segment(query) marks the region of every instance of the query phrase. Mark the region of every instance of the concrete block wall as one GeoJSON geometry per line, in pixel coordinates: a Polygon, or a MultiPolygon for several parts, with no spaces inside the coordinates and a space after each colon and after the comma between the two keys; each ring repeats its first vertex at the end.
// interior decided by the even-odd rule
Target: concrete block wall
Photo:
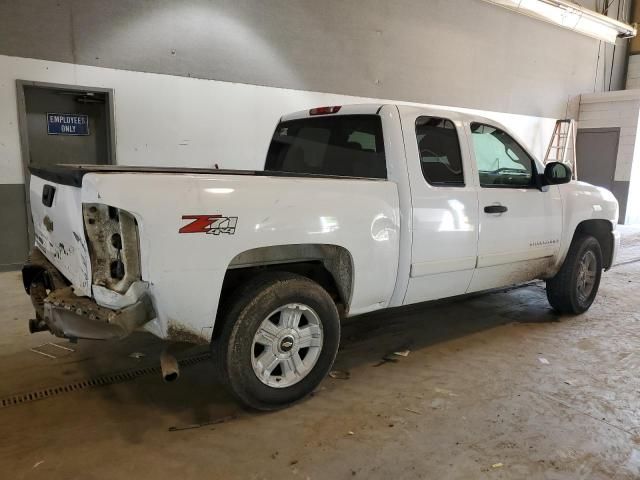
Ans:
{"type": "MultiPolygon", "coordinates": [[[[638,129],[640,113],[640,90],[622,90],[624,91],[608,92],[582,95],[580,99],[580,107],[578,119],[578,125],[580,129],[617,127],[621,129],[615,170],[613,192],[621,203],[621,223],[640,223],[640,204],[638,198],[640,183],[640,138],[638,134],[638,129]]],[[[578,158],[578,177],[580,167],[578,158]]]]}

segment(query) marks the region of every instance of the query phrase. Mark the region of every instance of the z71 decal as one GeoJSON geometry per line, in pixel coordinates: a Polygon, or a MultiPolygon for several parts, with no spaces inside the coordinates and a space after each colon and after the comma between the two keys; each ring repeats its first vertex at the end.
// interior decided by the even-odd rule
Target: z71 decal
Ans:
{"type": "Polygon", "coordinates": [[[181,220],[189,220],[191,221],[179,229],[179,233],[203,233],[216,235],[225,234],[233,235],[235,232],[238,217],[224,217],[221,215],[183,215],[181,220]]]}

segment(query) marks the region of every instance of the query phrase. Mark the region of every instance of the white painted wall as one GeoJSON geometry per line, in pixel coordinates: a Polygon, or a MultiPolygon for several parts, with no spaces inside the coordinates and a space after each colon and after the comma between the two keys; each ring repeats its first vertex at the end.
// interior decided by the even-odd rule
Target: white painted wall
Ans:
{"type": "MultiPolygon", "coordinates": [[[[269,142],[278,119],[283,114],[316,106],[381,101],[376,99],[285,89],[112,69],[6,56],[0,56],[0,184],[24,182],[21,166],[15,79],[114,89],[117,162],[121,164],[208,167],[216,163],[222,168],[261,169],[269,142]]],[[[483,115],[497,120],[510,127],[535,154],[542,157],[553,129],[554,119],[503,113],[480,111],[483,115]]]]}

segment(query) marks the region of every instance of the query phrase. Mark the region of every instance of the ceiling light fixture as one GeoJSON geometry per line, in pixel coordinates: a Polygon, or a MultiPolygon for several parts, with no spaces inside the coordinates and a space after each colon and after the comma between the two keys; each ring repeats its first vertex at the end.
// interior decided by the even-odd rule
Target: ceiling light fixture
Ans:
{"type": "Polygon", "coordinates": [[[490,3],[504,7],[518,12],[562,27],[615,45],[616,38],[628,38],[636,36],[637,32],[635,26],[624,23],[573,3],[565,0],[484,0],[490,3]]]}

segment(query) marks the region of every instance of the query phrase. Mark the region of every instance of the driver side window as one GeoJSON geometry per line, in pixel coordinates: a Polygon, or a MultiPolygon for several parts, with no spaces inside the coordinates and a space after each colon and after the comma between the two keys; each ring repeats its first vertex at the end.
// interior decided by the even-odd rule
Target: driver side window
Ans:
{"type": "Polygon", "coordinates": [[[478,123],[471,123],[471,129],[476,161],[479,171],[480,185],[484,187],[526,187],[533,184],[533,160],[515,140],[503,131],[492,126],[478,123]]]}
{"type": "Polygon", "coordinates": [[[447,119],[423,116],[416,119],[416,133],[421,167],[423,175],[429,184],[436,186],[444,186],[461,187],[465,186],[463,174],[461,153],[457,130],[453,122],[447,119]]]}

